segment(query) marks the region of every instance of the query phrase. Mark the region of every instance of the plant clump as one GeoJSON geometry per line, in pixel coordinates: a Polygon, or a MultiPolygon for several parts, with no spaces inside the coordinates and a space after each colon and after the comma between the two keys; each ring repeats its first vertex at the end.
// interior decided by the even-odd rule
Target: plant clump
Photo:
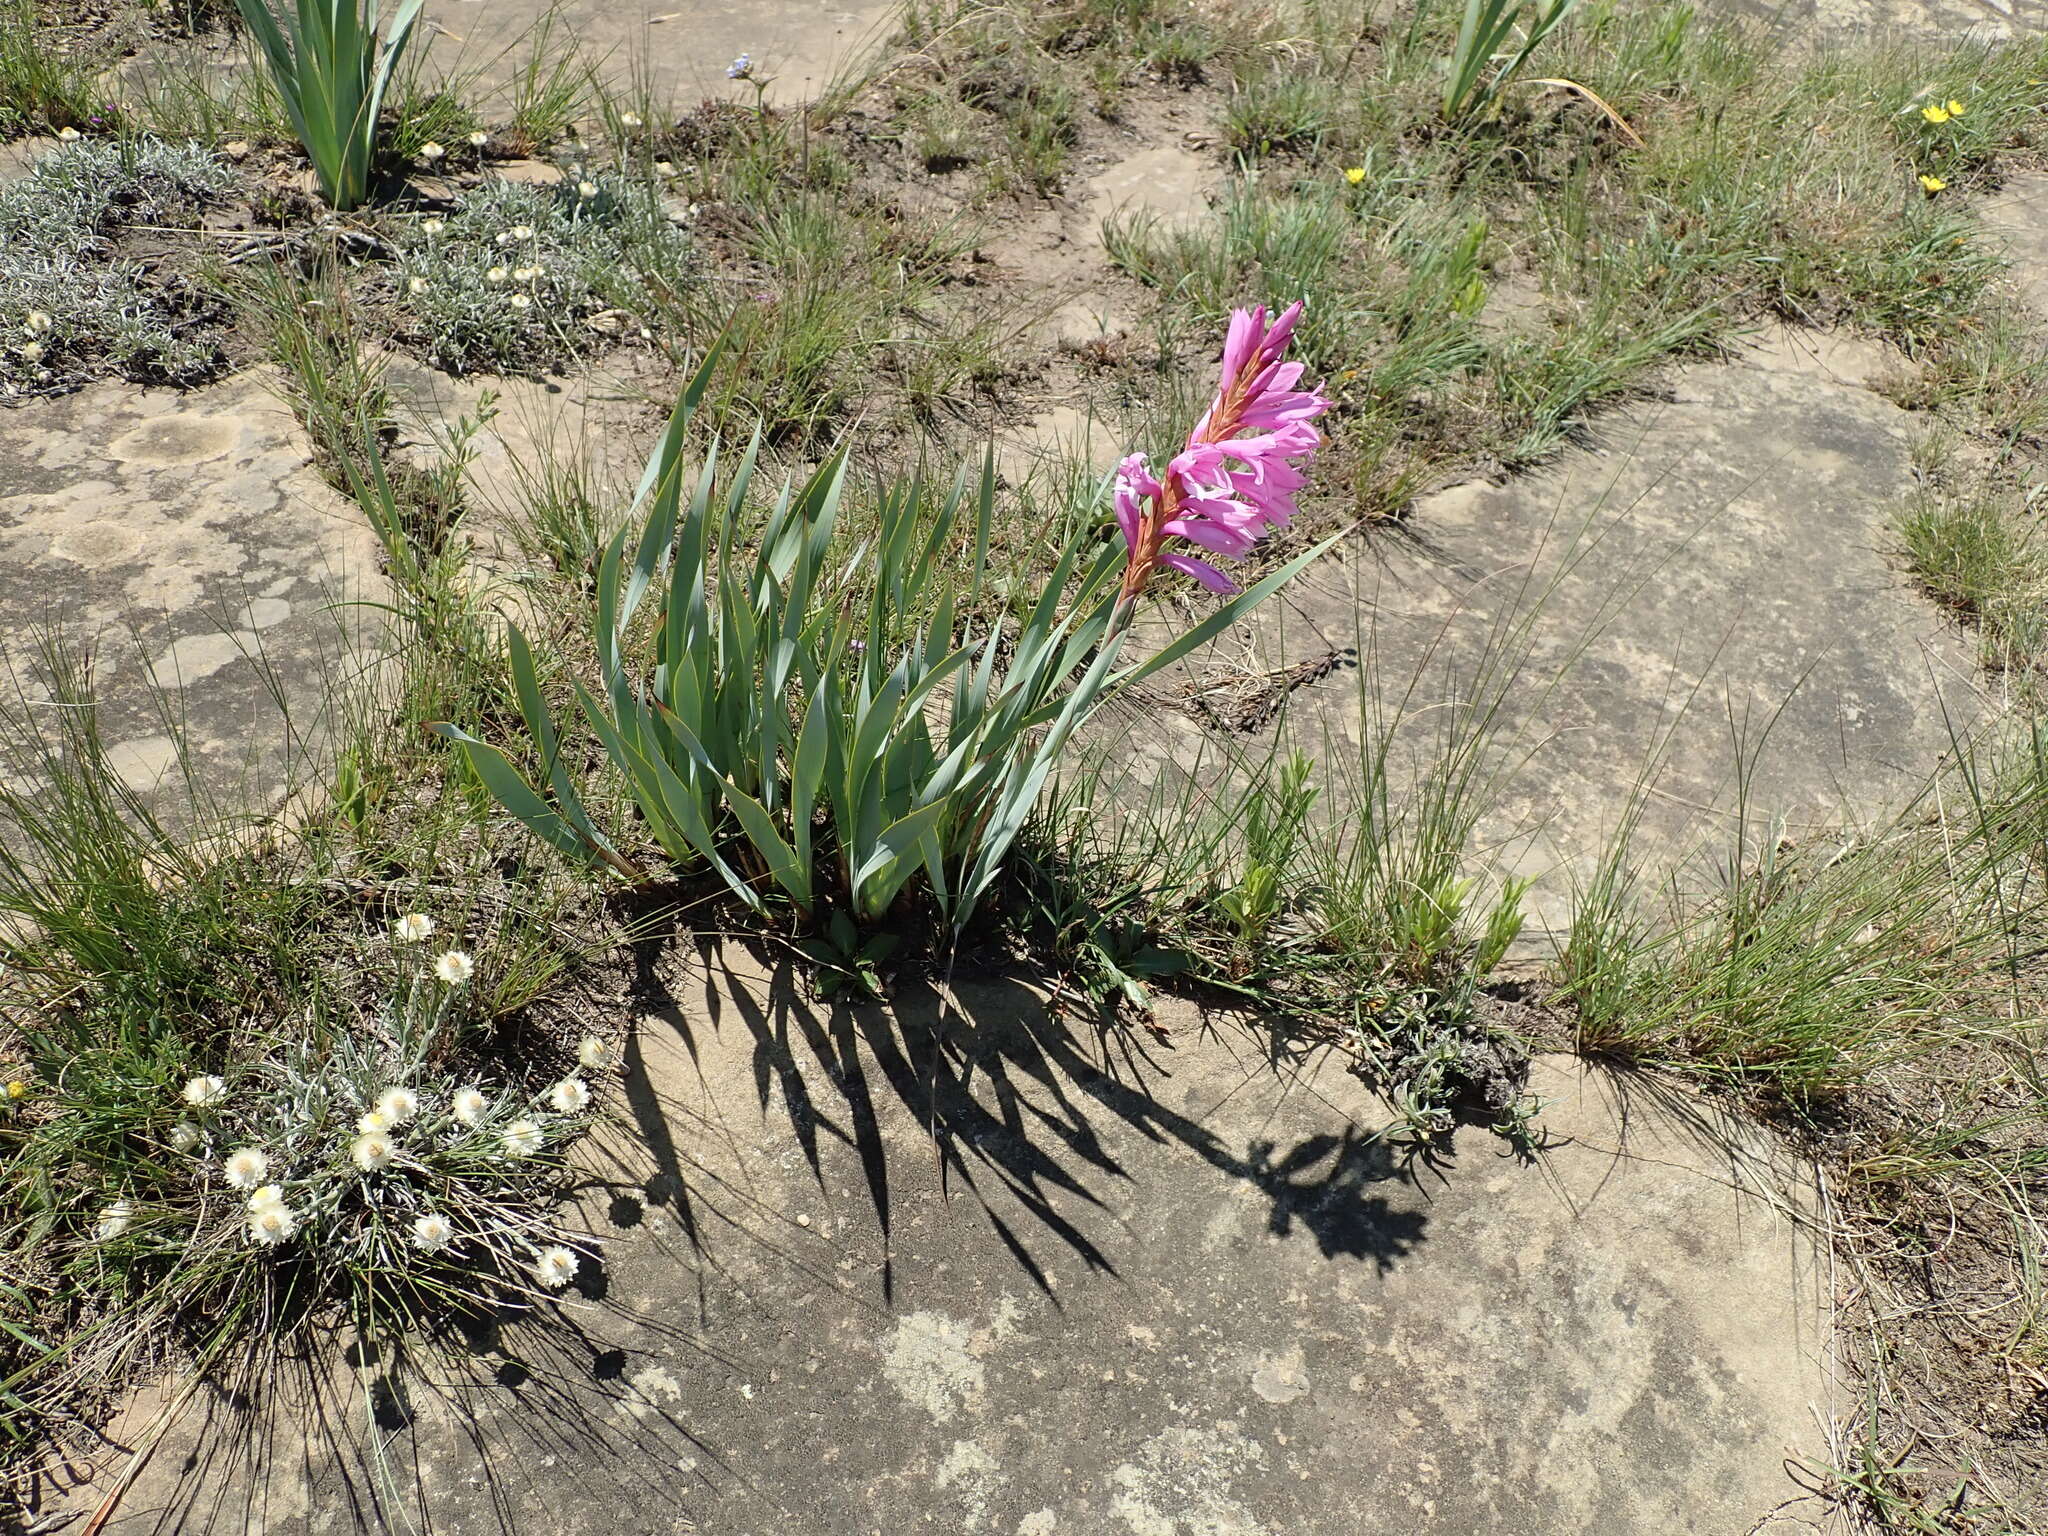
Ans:
{"type": "Polygon", "coordinates": [[[491,179],[461,196],[448,214],[409,221],[396,236],[400,256],[393,270],[400,327],[434,365],[453,373],[533,374],[558,367],[635,327],[633,274],[651,259],[671,268],[681,265],[688,251],[687,237],[662,211],[650,190],[611,174],[576,174],[550,187],[491,179]]]}
{"type": "Polygon", "coordinates": [[[128,237],[133,231],[190,225],[233,184],[229,165],[207,148],[146,139],[127,145],[85,140],[61,144],[18,180],[0,183],[0,400],[61,393],[102,375],[186,385],[203,381],[223,367],[224,304],[190,271],[132,254],[128,237]]]}

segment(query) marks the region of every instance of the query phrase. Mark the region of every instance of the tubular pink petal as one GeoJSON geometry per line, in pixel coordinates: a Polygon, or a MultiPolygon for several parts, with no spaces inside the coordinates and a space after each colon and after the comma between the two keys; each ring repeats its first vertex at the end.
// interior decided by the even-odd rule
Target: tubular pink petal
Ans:
{"type": "Polygon", "coordinates": [[[1160,556],[1160,563],[1178,570],[1193,577],[1208,589],[1221,594],[1231,594],[1240,590],[1237,584],[1214,567],[1200,560],[1176,553],[1169,552],[1160,556]]]}

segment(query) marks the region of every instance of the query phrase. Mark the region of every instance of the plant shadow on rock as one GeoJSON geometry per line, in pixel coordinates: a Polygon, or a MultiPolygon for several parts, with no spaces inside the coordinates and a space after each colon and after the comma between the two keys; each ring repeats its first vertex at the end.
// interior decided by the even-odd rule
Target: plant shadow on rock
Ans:
{"type": "MultiPolygon", "coordinates": [[[[1138,1221],[1200,1222],[1244,1188],[1249,1242],[1290,1244],[1305,1264],[1351,1265],[1382,1275],[1414,1253],[1427,1234],[1426,1197],[1387,1143],[1297,1080],[1309,1070],[1309,1048],[1253,1025],[1207,1024],[1170,1042],[1051,1015],[1021,974],[960,977],[943,1007],[937,986],[905,978],[889,1007],[813,1001],[796,965],[710,944],[647,967],[643,945],[619,1105],[582,1148],[576,1206],[608,1250],[605,1265],[586,1265],[560,1307],[448,1316],[407,1353],[276,1356],[257,1380],[207,1384],[121,1506],[115,1530],[239,1531],[258,1507],[280,1531],[340,1515],[344,1530],[460,1518],[464,1529],[525,1530],[550,1465],[647,1509],[674,1501],[678,1450],[692,1452],[697,1483],[752,1489],[731,1421],[707,1418],[701,1399],[724,1379],[761,1380],[752,1316],[826,1340],[830,1309],[881,1324],[978,1266],[998,1280],[1020,1271],[1058,1314],[1086,1304],[1076,1271],[1128,1295],[1144,1283],[1119,1255],[1139,1256],[1138,1221]],[[872,1212],[834,1243],[880,1258],[849,1271],[806,1253],[788,1211],[748,1181],[779,1164],[791,1190],[842,1191],[872,1212]],[[737,1120],[758,1109],[758,1145],[742,1147],[689,1100],[693,1085],[737,1120]],[[978,1209],[997,1244],[929,1219],[933,1206],[978,1209]],[[1233,1109],[1241,1089],[1267,1093],[1259,1111],[1233,1109]],[[1269,1112],[1276,1084],[1299,1106],[1287,1116],[1269,1112]]],[[[150,1444],[165,1396],[135,1402],[107,1439],[125,1452],[150,1444]]]]}
{"type": "MultiPolygon", "coordinates": [[[[1350,1122],[1289,1141],[1253,1138],[1236,1147],[1193,1106],[1177,1110],[1164,1096],[1175,1080],[1174,1047],[1102,1020],[1094,1023],[1092,1046],[1018,977],[990,974],[958,979],[947,997],[931,983],[904,978],[887,1008],[810,1003],[795,968],[778,962],[764,987],[752,986],[715,955],[692,1004],[657,997],[628,1058],[627,1099],[637,1132],[660,1169],[649,1197],[668,1196],[687,1232],[703,1229],[702,1205],[718,1198],[692,1170],[688,1139],[646,1066],[643,1044],[650,1030],[671,1029],[694,1062],[729,1015],[748,1032],[754,1101],[768,1115],[779,1102],[814,1179],[826,1180],[821,1143],[836,1141],[857,1153],[883,1245],[882,1297],[895,1300],[895,1272],[889,1243],[902,1169],[892,1169],[884,1127],[898,1117],[925,1130],[942,1192],[973,1197],[1023,1272],[1050,1295],[1046,1265],[1034,1247],[1049,1236],[1099,1273],[1117,1277],[1117,1264],[1089,1228],[1116,1219],[1110,1193],[1137,1178],[1117,1144],[1132,1136],[1162,1148],[1179,1148],[1270,1201],[1268,1228],[1276,1238],[1306,1232],[1326,1259],[1369,1261],[1383,1273],[1422,1242],[1428,1218],[1373,1191],[1413,1184],[1391,1145],[1350,1122]]],[[[1312,1047],[1274,1033],[1262,1037],[1263,1058],[1241,1061],[1244,1083],[1264,1073],[1283,1080],[1301,1072],[1312,1047]]]]}

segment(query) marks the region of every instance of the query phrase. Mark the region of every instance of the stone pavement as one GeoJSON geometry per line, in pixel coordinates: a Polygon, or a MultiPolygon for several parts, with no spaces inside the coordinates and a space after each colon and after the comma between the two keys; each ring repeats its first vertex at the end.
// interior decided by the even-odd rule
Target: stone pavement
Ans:
{"type": "MultiPolygon", "coordinates": [[[[859,1015],[800,1002],[792,978],[727,948],[669,975],[674,1004],[639,1021],[614,1122],[585,1149],[582,1209],[605,1253],[555,1323],[471,1334],[472,1356],[428,1369],[435,1385],[383,1409],[374,1458],[347,1381],[329,1383],[325,1415],[277,1411],[250,1430],[217,1405],[179,1421],[107,1527],[110,1533],[402,1529],[452,1533],[998,1533],[1002,1536],[1350,1536],[1369,1531],[1599,1536],[1805,1530],[1788,1464],[1824,1453],[1816,1419],[1829,1405],[1827,1293],[1800,1225],[1801,1175],[1750,1132],[1670,1088],[1546,1057],[1535,1071],[1554,1145],[1525,1165],[1473,1130],[1439,1163],[1405,1170],[1375,1135],[1384,1112],[1334,1058],[1174,1005],[1159,1040],[1106,1035],[1049,1013],[1040,990],[1017,979],[969,984],[934,1045],[934,996],[859,1015]]],[[[147,1425],[146,1404],[114,1431],[118,1441],[147,1425]]]]}

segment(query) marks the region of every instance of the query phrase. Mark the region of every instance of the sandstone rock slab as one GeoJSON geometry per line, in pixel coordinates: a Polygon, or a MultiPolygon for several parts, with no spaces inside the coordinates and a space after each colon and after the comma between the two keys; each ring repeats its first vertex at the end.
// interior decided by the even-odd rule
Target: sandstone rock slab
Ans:
{"type": "Polygon", "coordinates": [[[214,792],[273,803],[307,749],[322,739],[347,692],[339,686],[375,647],[382,622],[367,604],[384,600],[377,544],[357,510],[328,487],[310,463],[308,442],[291,416],[251,374],[185,393],[110,383],[6,411],[0,442],[0,655],[31,715],[49,707],[39,660],[47,637],[94,658],[101,732],[117,769],[145,795],[179,782],[177,742],[182,735],[198,778],[214,792]]]}
{"type": "Polygon", "coordinates": [[[556,1318],[490,1335],[370,1428],[344,1381],[321,1412],[251,1431],[195,1410],[167,1438],[109,1531],[349,1531],[384,1523],[442,1532],[967,1532],[1149,1536],[1354,1536],[1358,1531],[1596,1533],[1771,1531],[1830,1404],[1827,1300],[1798,1214],[1805,1175],[1695,1098],[1553,1058],[1537,1064],[1554,1144],[1524,1165],[1483,1132],[1461,1132],[1448,1159],[1406,1170],[1379,1138],[1386,1112],[1331,1055],[1297,1049],[1230,1020],[1169,1008],[1161,1041],[1076,1028],[1019,978],[968,982],[943,1022],[930,994],[859,1013],[804,1002],[792,978],[727,949],[672,980],[675,1003],[642,1019],[628,1048],[622,1102],[586,1155],[583,1208],[605,1256],[556,1318]]]}
{"type": "Polygon", "coordinates": [[[545,21],[553,60],[575,45],[583,61],[612,77],[642,81],[657,97],[685,107],[706,96],[753,100],[752,86],[728,81],[725,70],[740,54],[748,55],[778,106],[815,100],[869,47],[883,40],[895,21],[896,5],[875,0],[500,0],[433,0],[425,9],[423,33],[434,65],[472,79],[486,92],[509,89],[531,54],[531,41],[545,21]]]}

